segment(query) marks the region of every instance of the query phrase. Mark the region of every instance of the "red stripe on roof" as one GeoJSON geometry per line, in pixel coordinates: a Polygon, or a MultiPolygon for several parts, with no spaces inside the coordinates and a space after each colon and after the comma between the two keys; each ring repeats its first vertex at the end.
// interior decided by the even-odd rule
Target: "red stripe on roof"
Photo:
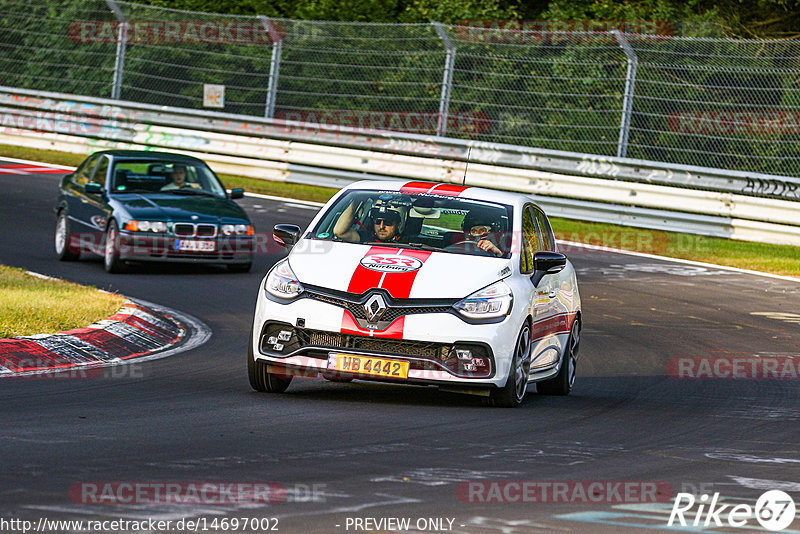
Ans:
{"type": "Polygon", "coordinates": [[[468,186],[459,185],[453,184],[439,184],[430,192],[435,194],[451,196],[458,196],[464,191],[470,187],[468,186]]]}
{"type": "Polygon", "coordinates": [[[424,193],[429,191],[437,185],[429,182],[409,182],[400,187],[400,192],[405,193],[424,193]]]}

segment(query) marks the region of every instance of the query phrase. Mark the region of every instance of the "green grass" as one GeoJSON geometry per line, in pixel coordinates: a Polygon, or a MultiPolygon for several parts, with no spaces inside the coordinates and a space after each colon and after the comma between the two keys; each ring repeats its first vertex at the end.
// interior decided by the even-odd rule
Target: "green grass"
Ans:
{"type": "Polygon", "coordinates": [[[55,333],[85,326],[113,315],[120,309],[124,299],[117,295],[100,292],[93,288],[63,281],[44,279],[27,274],[24,270],[0,265],[0,338],[5,338],[44,333],[55,333]]]}
{"type": "MultiPolygon", "coordinates": [[[[550,220],[558,238],[568,240],[661,255],[786,275],[800,277],[800,247],[766,244],[643,229],[600,223],[596,223],[554,218],[550,220]]],[[[226,175],[219,175],[227,188],[243,188],[249,192],[320,202],[326,202],[336,193],[337,189],[226,175]]],[[[77,166],[86,156],[4,145],[0,145],[0,155],[66,165],[77,166]]]]}
{"type": "Polygon", "coordinates": [[[248,192],[291,198],[301,200],[320,202],[326,202],[339,190],[332,188],[291,183],[285,182],[275,182],[261,179],[235,176],[224,174],[219,175],[226,188],[243,188],[248,192]]]}
{"type": "Polygon", "coordinates": [[[84,155],[48,150],[34,149],[32,148],[0,144],[0,156],[30,160],[49,163],[59,165],[72,166],[76,167],[88,156],[84,155]]]}

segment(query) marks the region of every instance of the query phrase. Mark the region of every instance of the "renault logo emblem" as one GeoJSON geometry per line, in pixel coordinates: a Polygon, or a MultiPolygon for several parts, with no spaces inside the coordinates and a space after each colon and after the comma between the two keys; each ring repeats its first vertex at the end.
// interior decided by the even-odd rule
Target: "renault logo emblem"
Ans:
{"type": "Polygon", "coordinates": [[[375,323],[379,321],[381,317],[387,309],[386,303],[383,297],[379,294],[372,295],[363,306],[366,313],[369,323],[375,323]]]}

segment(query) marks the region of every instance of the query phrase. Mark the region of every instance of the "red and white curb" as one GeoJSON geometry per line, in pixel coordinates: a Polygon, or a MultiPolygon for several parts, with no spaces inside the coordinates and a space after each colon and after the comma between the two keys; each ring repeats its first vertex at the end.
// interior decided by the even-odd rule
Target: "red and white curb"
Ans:
{"type": "Polygon", "coordinates": [[[82,369],[92,369],[128,363],[159,359],[200,346],[211,337],[211,330],[196,318],[162,306],[139,300],[127,299],[120,310],[113,316],[89,326],[55,334],[26,336],[0,340],[0,378],[66,372],[82,369]]]}

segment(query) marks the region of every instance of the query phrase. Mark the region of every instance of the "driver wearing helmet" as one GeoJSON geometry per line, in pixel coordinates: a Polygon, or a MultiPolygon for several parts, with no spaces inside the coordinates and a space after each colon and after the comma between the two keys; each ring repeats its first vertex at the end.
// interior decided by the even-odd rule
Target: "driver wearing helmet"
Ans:
{"type": "Polygon", "coordinates": [[[365,226],[357,222],[355,214],[357,210],[353,202],[347,207],[338,220],[334,228],[334,235],[347,241],[356,242],[365,242],[376,241],[389,243],[398,241],[403,230],[404,214],[400,207],[379,201],[370,209],[368,219],[365,226]],[[357,226],[353,227],[354,221],[357,226]]]}
{"type": "Polygon", "coordinates": [[[503,252],[496,243],[494,238],[491,233],[496,232],[500,229],[500,225],[498,221],[490,215],[480,210],[471,210],[464,218],[462,222],[462,230],[467,241],[475,242],[476,246],[490,254],[496,256],[502,256],[503,252]]]}

